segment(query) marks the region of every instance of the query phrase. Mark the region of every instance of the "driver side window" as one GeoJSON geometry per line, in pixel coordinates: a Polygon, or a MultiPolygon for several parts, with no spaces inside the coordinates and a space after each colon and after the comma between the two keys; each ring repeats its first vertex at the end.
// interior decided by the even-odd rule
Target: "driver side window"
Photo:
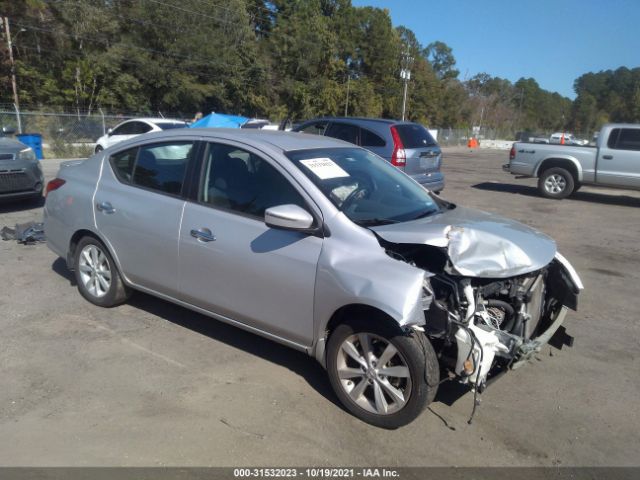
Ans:
{"type": "Polygon", "coordinates": [[[266,161],[254,154],[231,145],[218,144],[210,143],[205,161],[205,169],[200,188],[199,201],[206,204],[219,208],[258,218],[262,221],[266,209],[274,206],[286,204],[294,204],[307,209],[306,202],[289,181],[275,168],[266,161]]]}

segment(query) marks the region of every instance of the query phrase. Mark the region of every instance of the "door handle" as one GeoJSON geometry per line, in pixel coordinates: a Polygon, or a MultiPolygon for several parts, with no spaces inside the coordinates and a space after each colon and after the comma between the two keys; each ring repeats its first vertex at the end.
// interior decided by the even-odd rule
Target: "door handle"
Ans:
{"type": "Polygon", "coordinates": [[[191,236],[197,239],[198,241],[207,242],[215,241],[216,239],[215,234],[214,236],[210,229],[204,228],[197,229],[199,230],[193,229],[190,232],[191,236]]]}
{"type": "Polygon", "coordinates": [[[613,156],[611,155],[603,155],[603,157],[601,158],[608,160],[614,159],[613,158],[613,156]]]}
{"type": "Polygon", "coordinates": [[[103,202],[96,204],[96,209],[107,214],[111,214],[116,212],[115,208],[108,202],[103,202]]]}

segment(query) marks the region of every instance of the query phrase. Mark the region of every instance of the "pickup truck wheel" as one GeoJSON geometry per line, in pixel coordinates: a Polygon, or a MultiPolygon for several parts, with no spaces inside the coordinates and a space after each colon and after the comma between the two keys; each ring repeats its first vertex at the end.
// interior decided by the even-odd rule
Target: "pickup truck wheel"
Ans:
{"type": "Polygon", "coordinates": [[[393,429],[403,426],[414,420],[436,396],[439,378],[439,364],[435,353],[428,339],[420,332],[405,333],[399,326],[368,318],[369,322],[359,321],[339,325],[331,334],[327,347],[327,370],[332,387],[343,405],[355,416],[368,423],[382,428],[393,429]]]}
{"type": "Polygon", "coordinates": [[[538,182],[538,189],[543,196],[547,198],[558,199],[562,199],[567,197],[573,193],[575,189],[575,182],[571,173],[563,168],[556,167],[545,170],[540,176],[538,182]]]}

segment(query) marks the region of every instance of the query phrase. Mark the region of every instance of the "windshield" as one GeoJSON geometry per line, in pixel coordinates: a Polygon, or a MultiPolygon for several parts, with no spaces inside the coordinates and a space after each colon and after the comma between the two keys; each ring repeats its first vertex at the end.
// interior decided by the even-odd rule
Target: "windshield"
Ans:
{"type": "Polygon", "coordinates": [[[293,151],[285,153],[308,178],[314,182],[328,199],[351,220],[361,225],[372,226],[413,220],[438,212],[441,208],[425,189],[383,159],[363,149],[357,148],[329,148],[293,151]]]}
{"type": "Polygon", "coordinates": [[[186,123],[161,122],[156,122],[156,124],[160,129],[165,130],[173,129],[184,128],[186,127],[186,123]]]}

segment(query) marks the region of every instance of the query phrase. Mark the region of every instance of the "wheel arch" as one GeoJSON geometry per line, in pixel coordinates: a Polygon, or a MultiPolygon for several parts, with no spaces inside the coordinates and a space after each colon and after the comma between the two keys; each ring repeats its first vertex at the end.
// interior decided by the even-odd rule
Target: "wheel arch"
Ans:
{"type": "Polygon", "coordinates": [[[343,306],[334,311],[322,330],[322,333],[316,342],[314,354],[317,361],[326,369],[326,344],[328,339],[337,326],[347,322],[351,318],[358,318],[369,317],[374,321],[378,321],[385,322],[400,328],[401,324],[389,313],[377,307],[368,304],[360,303],[352,303],[343,306]]]}
{"type": "Polygon", "coordinates": [[[68,248],[66,261],[68,269],[72,271],[75,269],[74,261],[76,252],[77,245],[81,239],[88,236],[100,241],[106,248],[113,259],[116,267],[121,276],[124,283],[129,285],[130,283],[122,269],[118,258],[109,242],[96,232],[85,228],[75,231],[71,237],[68,248]]]}
{"type": "Polygon", "coordinates": [[[582,183],[583,175],[582,169],[578,161],[570,157],[550,157],[552,158],[547,158],[540,162],[534,173],[534,177],[539,177],[548,169],[557,167],[565,169],[571,173],[576,184],[582,183]]]}

